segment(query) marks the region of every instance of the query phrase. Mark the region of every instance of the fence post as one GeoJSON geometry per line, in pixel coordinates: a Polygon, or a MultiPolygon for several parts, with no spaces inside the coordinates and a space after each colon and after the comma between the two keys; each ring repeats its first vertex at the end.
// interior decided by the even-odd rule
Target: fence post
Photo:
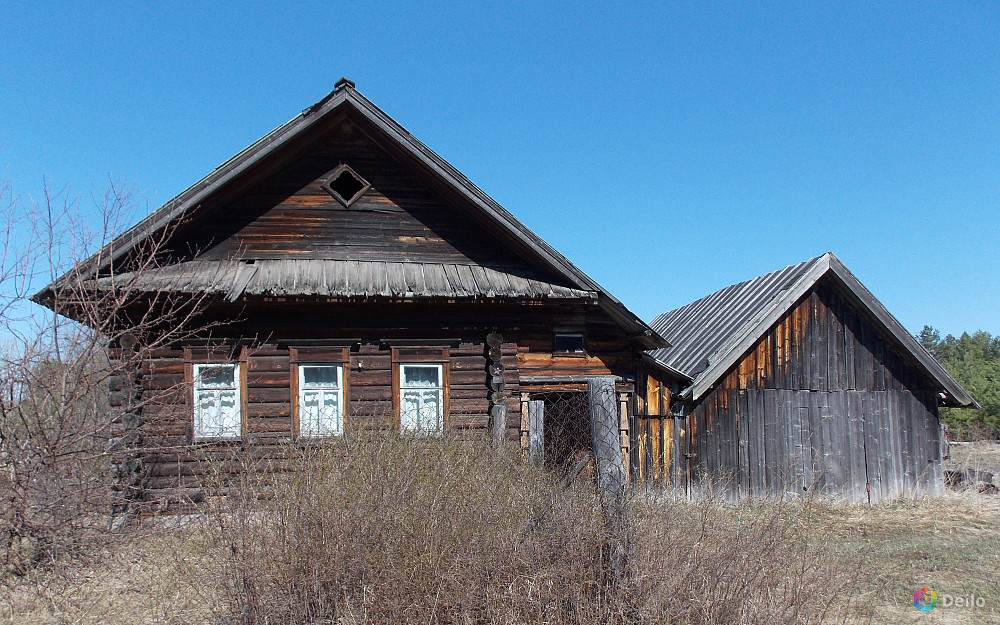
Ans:
{"type": "Polygon", "coordinates": [[[544,401],[540,400],[532,400],[528,402],[529,426],[529,455],[533,466],[540,468],[544,465],[544,401]]]}
{"type": "Polygon", "coordinates": [[[615,376],[600,376],[588,378],[588,393],[591,431],[596,472],[602,507],[609,532],[610,565],[613,582],[618,585],[624,582],[629,575],[634,544],[634,528],[626,497],[627,479],[622,454],[618,408],[615,390],[615,376]]]}

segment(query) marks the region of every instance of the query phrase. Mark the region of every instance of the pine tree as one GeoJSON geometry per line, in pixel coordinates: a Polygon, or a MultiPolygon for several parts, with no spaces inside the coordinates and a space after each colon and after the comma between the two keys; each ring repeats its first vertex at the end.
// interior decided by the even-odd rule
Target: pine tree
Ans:
{"type": "Polygon", "coordinates": [[[955,436],[962,438],[988,437],[1000,439],[1000,336],[994,337],[984,331],[977,331],[970,335],[965,331],[958,339],[949,334],[942,339],[939,331],[930,326],[924,326],[916,338],[977,401],[981,406],[981,410],[946,408],[941,408],[941,418],[955,436]]]}

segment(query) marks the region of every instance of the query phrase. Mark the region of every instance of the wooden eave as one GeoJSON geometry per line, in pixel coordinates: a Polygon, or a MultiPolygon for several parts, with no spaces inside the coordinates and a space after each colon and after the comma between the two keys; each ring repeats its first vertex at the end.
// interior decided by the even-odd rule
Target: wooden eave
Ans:
{"type": "Polygon", "coordinates": [[[866,311],[875,323],[904,353],[909,355],[911,363],[943,388],[943,403],[947,406],[980,408],[979,404],[955,381],[933,356],[908,333],[902,325],[846,267],[834,254],[828,252],[816,260],[802,276],[758,311],[720,348],[708,358],[708,366],[704,371],[694,374],[694,383],[683,392],[684,396],[697,400],[712,388],[764,334],[823,278],[828,277],[834,280],[849,299],[862,311],[866,311]]]}
{"type": "Polygon", "coordinates": [[[641,360],[648,365],[661,371],[678,381],[689,383],[693,382],[693,378],[689,375],[655,357],[647,352],[641,355],[641,360]]]}
{"type": "Polygon", "coordinates": [[[86,286],[104,291],[127,290],[150,293],[178,293],[220,295],[230,302],[252,297],[317,297],[346,299],[376,297],[399,299],[522,299],[528,301],[581,301],[597,303],[598,294],[509,273],[496,268],[452,263],[359,261],[304,259],[277,260],[263,259],[248,263],[239,261],[199,260],[178,263],[133,274],[127,272],[91,280],[86,286]]]}
{"type": "Polygon", "coordinates": [[[577,289],[598,293],[598,307],[623,328],[640,349],[666,348],[670,344],[603,288],[499,205],[463,175],[358,92],[350,81],[341,80],[334,91],[289,121],[273,130],[234,156],[67,273],[34,295],[31,300],[50,307],[53,293],[71,276],[94,276],[124,257],[147,237],[195,216],[209,198],[243,188],[247,178],[273,169],[272,159],[294,157],[293,143],[309,135],[308,131],[338,115],[347,115],[352,121],[359,122],[366,134],[394,156],[423,174],[423,178],[445,197],[467,208],[470,216],[509,245],[515,253],[565,279],[577,289]]]}

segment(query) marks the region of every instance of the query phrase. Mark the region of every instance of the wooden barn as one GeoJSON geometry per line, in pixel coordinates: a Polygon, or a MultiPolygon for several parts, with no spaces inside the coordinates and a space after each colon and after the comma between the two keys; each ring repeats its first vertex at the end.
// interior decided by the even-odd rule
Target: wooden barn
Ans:
{"type": "Polygon", "coordinates": [[[690,380],[676,395],[650,381],[640,395],[658,403],[633,429],[633,467],[643,480],[673,485],[694,494],[710,489],[721,490],[731,498],[819,493],[858,502],[881,501],[905,495],[942,492],[942,433],[938,416],[938,406],[976,406],[975,402],[832,253],[721,290],[656,318],[651,326],[672,345],[649,353],[654,360],[690,380]]]}
{"type": "MultiPolygon", "coordinates": [[[[149,307],[188,298],[199,306],[194,336],[144,353],[139,370],[113,379],[113,404],[123,412],[122,424],[139,432],[130,445],[140,455],[119,466],[115,484],[118,505],[161,511],[200,499],[206,470],[238,469],[241,454],[278,458],[289,445],[371,428],[421,434],[477,431],[520,444],[536,458],[563,464],[578,463],[590,443],[586,386],[592,378],[612,379],[620,420],[614,437],[627,449],[635,379],[641,366],[669,384],[669,369],[660,369],[643,353],[669,345],[643,321],[362,95],[349,80],[340,80],[332,93],[230,159],[34,298],[68,316],[82,318],[61,294],[78,285],[105,291],[126,288],[142,294],[118,312],[122,319],[141,318],[149,307]],[[136,257],[155,253],[155,262],[135,271],[136,257]]],[[[144,346],[112,345],[114,351],[144,346]]]]}

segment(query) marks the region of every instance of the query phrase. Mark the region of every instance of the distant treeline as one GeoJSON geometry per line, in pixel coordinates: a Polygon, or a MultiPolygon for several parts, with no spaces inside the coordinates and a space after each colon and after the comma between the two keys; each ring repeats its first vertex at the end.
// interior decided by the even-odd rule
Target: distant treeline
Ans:
{"type": "Polygon", "coordinates": [[[954,437],[962,439],[980,438],[985,437],[1000,439],[1000,336],[994,337],[984,331],[978,331],[971,334],[964,333],[957,338],[949,334],[942,338],[939,331],[930,326],[924,326],[917,338],[942,364],[947,371],[971,394],[983,408],[979,410],[946,408],[941,409],[941,418],[954,437]]]}

